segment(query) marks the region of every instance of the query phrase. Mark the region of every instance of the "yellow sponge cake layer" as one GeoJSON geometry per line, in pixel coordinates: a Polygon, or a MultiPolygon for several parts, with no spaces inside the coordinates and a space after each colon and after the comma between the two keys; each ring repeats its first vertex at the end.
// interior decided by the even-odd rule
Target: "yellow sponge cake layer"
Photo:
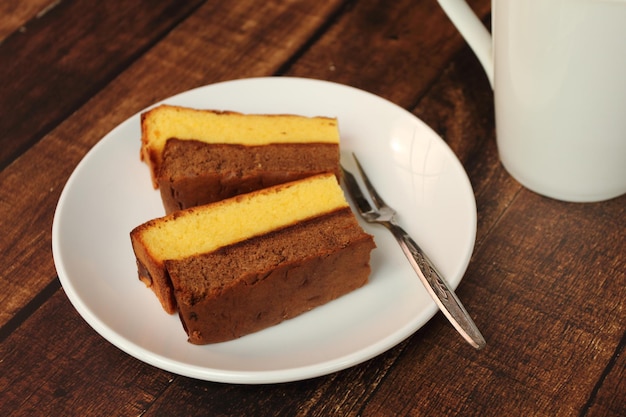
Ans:
{"type": "Polygon", "coordinates": [[[213,143],[254,146],[289,143],[325,143],[340,144],[337,119],[325,117],[308,117],[293,115],[275,115],[243,114],[235,112],[222,112],[210,110],[200,110],[168,105],[161,105],[142,114],[142,146],[141,157],[150,166],[153,180],[155,186],[161,163],[163,150],[168,139],[195,140],[207,143],[213,143]]]}
{"type": "Polygon", "coordinates": [[[220,247],[234,243],[328,212],[348,205],[334,175],[321,175],[302,181],[284,184],[206,206],[184,210],[173,215],[152,221],[142,230],[141,238],[150,249],[151,255],[157,259],[175,259],[212,251],[220,247]]]}
{"type": "Polygon", "coordinates": [[[140,279],[155,291],[166,311],[173,313],[176,308],[171,286],[164,265],[164,261],[179,259],[213,251],[219,248],[249,239],[348,206],[337,180],[333,174],[323,174],[317,176],[260,190],[214,203],[175,212],[167,216],[149,221],[135,228],[131,233],[131,239],[138,263],[140,279]]]}

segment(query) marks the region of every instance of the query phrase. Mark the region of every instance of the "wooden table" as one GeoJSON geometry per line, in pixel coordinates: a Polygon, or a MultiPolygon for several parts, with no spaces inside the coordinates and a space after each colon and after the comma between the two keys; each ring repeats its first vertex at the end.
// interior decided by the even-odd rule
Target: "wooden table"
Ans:
{"type": "MultiPolygon", "coordinates": [[[[0,3],[0,249],[2,264],[0,302],[0,415],[147,415],[295,415],[624,416],[626,409],[626,196],[595,204],[572,204],[541,197],[520,186],[499,164],[494,137],[493,102],[489,84],[473,54],[434,1],[397,0],[257,1],[164,1],[10,0],[0,3]],[[366,90],[402,106],[430,125],[450,146],[469,174],[477,204],[478,221],[476,244],[467,272],[457,291],[489,343],[484,350],[475,351],[458,336],[440,312],[407,340],[369,361],[326,376],[284,384],[238,385],[197,380],[160,370],[124,353],[95,332],[72,307],[57,277],[51,250],[51,228],[56,204],[67,179],[86,152],[119,123],[152,103],[192,88],[225,80],[259,76],[295,76],[333,81],[366,90]]],[[[490,0],[474,0],[470,5],[489,22],[490,0]]]]}

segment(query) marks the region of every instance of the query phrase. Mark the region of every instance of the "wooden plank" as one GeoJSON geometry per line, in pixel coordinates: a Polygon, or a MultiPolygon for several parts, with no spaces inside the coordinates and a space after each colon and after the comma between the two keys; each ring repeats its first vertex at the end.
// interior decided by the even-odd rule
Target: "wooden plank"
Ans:
{"type": "Polygon", "coordinates": [[[28,22],[33,19],[42,17],[46,13],[56,6],[60,2],[57,0],[5,0],[0,3],[0,29],[0,43],[11,34],[17,31],[24,31],[28,22]]]}
{"type": "MultiPolygon", "coordinates": [[[[585,415],[591,417],[605,417],[609,416],[620,417],[624,415],[626,411],[626,356],[624,355],[626,346],[626,333],[625,333],[620,344],[616,350],[611,360],[597,385],[597,389],[589,399],[587,409],[585,415]]],[[[620,314],[619,310],[616,314],[620,314]]]]}
{"type": "Polygon", "coordinates": [[[188,416],[205,414],[231,416],[273,416],[277,415],[294,416],[342,416],[355,415],[370,395],[371,390],[380,384],[388,368],[402,349],[396,348],[364,364],[330,375],[303,381],[281,384],[256,385],[252,386],[225,384],[216,384],[185,378],[177,378],[170,387],[149,409],[145,417],[165,415],[184,415],[188,416]]]}
{"type": "Polygon", "coordinates": [[[54,416],[97,415],[101,416],[124,415],[140,415],[171,383],[174,376],[134,359],[104,340],[91,329],[72,307],[63,291],[59,290],[21,327],[0,344],[0,389],[2,393],[0,404],[0,414],[6,416],[54,416]]]}
{"type": "MultiPolygon", "coordinates": [[[[324,79],[354,86],[381,96],[405,108],[412,107],[443,70],[444,64],[465,44],[436,2],[424,1],[420,2],[402,1],[395,2],[371,1],[354,3],[346,12],[286,73],[290,75],[324,79]]],[[[490,10],[490,1],[475,0],[469,2],[479,15],[485,15],[490,10]]]]}
{"type": "Polygon", "coordinates": [[[27,28],[6,39],[0,46],[0,107],[3,116],[0,120],[1,143],[0,152],[0,168],[4,167],[83,103],[95,92],[120,73],[134,59],[159,39],[196,7],[202,1],[186,2],[168,1],[156,3],[144,0],[105,2],[94,2],[86,0],[64,1],[39,18],[31,21],[27,28]]]}

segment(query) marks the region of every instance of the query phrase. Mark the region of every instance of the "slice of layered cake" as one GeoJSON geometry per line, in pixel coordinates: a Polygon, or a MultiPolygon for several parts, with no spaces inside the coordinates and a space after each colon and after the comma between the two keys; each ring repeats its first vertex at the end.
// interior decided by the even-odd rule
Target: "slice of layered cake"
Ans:
{"type": "Polygon", "coordinates": [[[172,313],[177,310],[191,343],[202,344],[226,341],[272,326],[339,297],[365,284],[370,273],[370,252],[375,246],[373,238],[362,230],[347,203],[335,175],[323,174],[260,190],[221,201],[176,212],[140,225],[131,232],[131,239],[137,260],[140,279],[152,288],[167,312],[172,313]]]}
{"type": "Polygon", "coordinates": [[[143,113],[141,118],[142,140],[141,158],[149,165],[154,186],[159,188],[166,213],[186,208],[217,201],[248,192],[326,172],[333,172],[339,179],[339,136],[337,119],[323,117],[308,117],[292,115],[265,115],[193,109],[167,105],[161,105],[143,113]]]}

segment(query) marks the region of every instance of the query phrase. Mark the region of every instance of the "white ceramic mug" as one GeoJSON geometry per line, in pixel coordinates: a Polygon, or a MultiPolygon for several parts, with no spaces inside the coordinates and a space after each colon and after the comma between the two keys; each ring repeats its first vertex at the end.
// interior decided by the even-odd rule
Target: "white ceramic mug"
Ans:
{"type": "Polygon", "coordinates": [[[474,51],[486,72],[495,94],[496,132],[499,156],[506,170],[524,186],[540,194],[564,201],[585,202],[606,200],[626,193],[626,0],[492,0],[492,31],[491,35],[463,0],[438,0],[441,6],[474,51]]]}

